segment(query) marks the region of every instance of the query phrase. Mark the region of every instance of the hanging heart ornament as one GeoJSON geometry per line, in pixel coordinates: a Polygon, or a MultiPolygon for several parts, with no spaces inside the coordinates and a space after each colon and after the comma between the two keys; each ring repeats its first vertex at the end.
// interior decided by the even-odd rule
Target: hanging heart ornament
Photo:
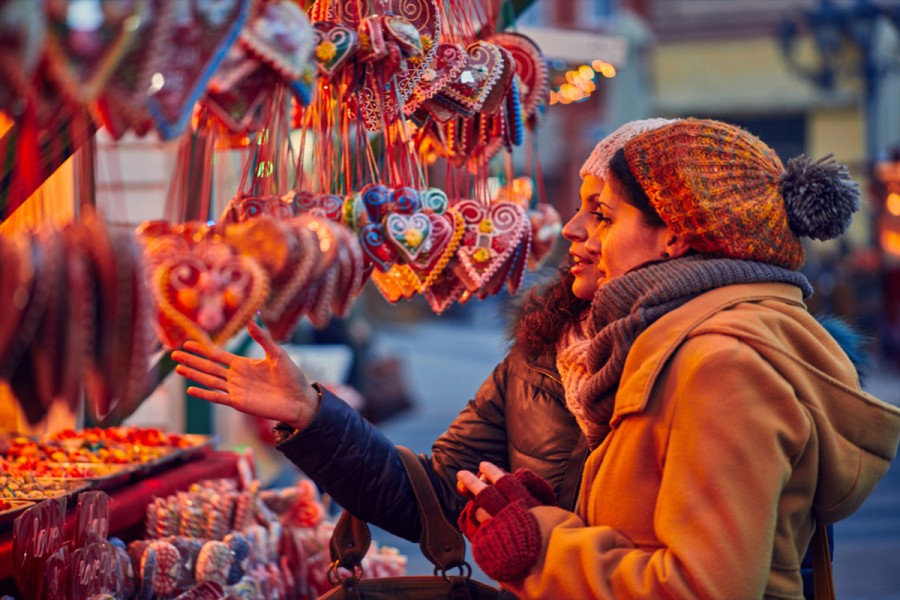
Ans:
{"type": "Polygon", "coordinates": [[[512,257],[526,232],[530,230],[530,224],[524,209],[519,205],[509,202],[501,201],[488,206],[469,200],[464,200],[454,206],[462,215],[465,221],[465,232],[457,255],[459,262],[455,271],[470,292],[475,293],[486,284],[497,271],[512,257]]]}
{"type": "Polygon", "coordinates": [[[332,77],[355,53],[359,43],[357,33],[352,28],[330,21],[318,21],[312,24],[315,38],[315,47],[313,53],[314,58],[321,73],[327,77],[332,77]]]}
{"type": "Polygon", "coordinates": [[[170,349],[178,348],[188,339],[209,343],[222,344],[239,331],[263,304],[269,294],[269,282],[263,269],[252,258],[233,254],[230,248],[220,243],[193,247],[190,253],[169,258],[156,269],[152,278],[152,291],[157,301],[158,313],[158,328],[161,340],[170,349]]]}

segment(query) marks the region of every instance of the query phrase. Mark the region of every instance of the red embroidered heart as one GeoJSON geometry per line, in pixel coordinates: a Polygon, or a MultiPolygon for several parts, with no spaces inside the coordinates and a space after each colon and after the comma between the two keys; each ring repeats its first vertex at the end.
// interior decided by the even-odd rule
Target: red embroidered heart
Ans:
{"type": "Polygon", "coordinates": [[[503,56],[498,46],[484,41],[478,41],[469,45],[466,49],[466,61],[458,76],[441,90],[434,98],[462,111],[472,114],[479,112],[503,73],[503,56]]]}
{"type": "MultiPolygon", "coordinates": [[[[407,68],[399,74],[397,83],[401,105],[405,104],[412,95],[423,75],[434,58],[441,35],[441,23],[439,15],[439,10],[436,0],[391,0],[389,12],[411,24],[418,31],[423,48],[423,54],[419,56],[411,56],[407,62],[407,68]]],[[[390,21],[385,24],[387,29],[396,31],[394,25],[397,21],[390,21]]]]}
{"type": "Polygon", "coordinates": [[[91,268],[96,279],[97,299],[93,352],[89,355],[84,378],[85,395],[92,415],[96,422],[103,424],[130,413],[143,398],[146,376],[148,371],[151,336],[149,326],[151,319],[150,301],[144,282],[144,275],[138,247],[132,235],[115,232],[96,215],[87,215],[83,220],[86,231],[91,268]]]}
{"type": "Polygon", "coordinates": [[[430,307],[435,314],[440,315],[454,303],[462,298],[466,292],[466,285],[455,275],[455,262],[451,260],[451,263],[432,284],[423,293],[430,307]]]}
{"type": "MultiPolygon", "coordinates": [[[[211,83],[208,91],[201,101],[232,133],[248,133],[261,126],[262,107],[269,99],[278,77],[272,69],[249,57],[245,57],[242,63],[235,65],[234,70],[239,73],[222,73],[221,66],[217,73],[223,75],[221,80],[215,87],[211,83]],[[235,76],[240,75],[232,82],[227,81],[235,76]]],[[[234,45],[233,50],[240,47],[234,45]]]]}
{"type": "Polygon", "coordinates": [[[153,40],[163,37],[163,30],[170,27],[175,18],[176,4],[162,0],[149,1],[150,13],[140,20],[136,34],[137,40],[147,40],[147,43],[136,43],[131,45],[110,78],[97,101],[98,112],[114,139],[120,139],[128,130],[132,130],[140,136],[144,135],[153,128],[153,121],[147,105],[147,90],[150,86],[152,76],[159,71],[165,56],[157,51],[153,45],[153,40]]]}
{"type": "Polygon", "coordinates": [[[498,74],[497,80],[495,84],[485,97],[481,110],[481,115],[492,115],[497,114],[504,102],[515,75],[515,63],[514,59],[509,51],[501,46],[494,46],[502,57],[502,61],[497,70],[498,74]]]}
{"type": "Polygon", "coordinates": [[[480,300],[500,292],[505,282],[511,295],[515,295],[518,291],[522,281],[527,260],[528,248],[530,244],[530,230],[526,228],[525,234],[517,246],[514,253],[508,258],[506,262],[476,294],[480,300]]]}
{"type": "Polygon", "coordinates": [[[292,194],[291,202],[296,215],[305,214],[320,216],[334,222],[340,222],[343,215],[343,204],[344,200],[341,196],[333,194],[317,194],[307,191],[297,191],[292,194]]]}
{"type": "Polygon", "coordinates": [[[539,107],[547,101],[549,92],[549,74],[546,62],[538,46],[529,38],[519,33],[513,32],[499,32],[490,37],[490,41],[501,46],[510,52],[515,62],[516,72],[521,81],[520,93],[523,113],[526,121],[534,117],[539,107]]]}
{"type": "Polygon", "coordinates": [[[222,344],[239,331],[263,304],[269,294],[269,284],[264,271],[254,260],[244,256],[230,255],[224,258],[207,247],[203,253],[196,249],[189,254],[171,258],[156,269],[152,290],[158,304],[158,326],[161,339],[166,346],[173,349],[179,347],[188,339],[209,343],[222,344]]]}
{"type": "Polygon", "coordinates": [[[241,31],[240,40],[244,45],[281,75],[285,80],[296,80],[304,76],[308,70],[312,52],[318,40],[305,13],[296,3],[284,0],[264,3],[250,24],[241,31]]]}
{"type": "Polygon", "coordinates": [[[173,20],[155,29],[149,44],[159,62],[149,78],[148,107],[162,137],[168,139],[177,138],[189,123],[195,103],[206,88],[208,81],[245,22],[251,4],[251,0],[229,0],[213,3],[202,3],[195,0],[184,14],[161,13],[159,17],[168,16],[173,20]]]}
{"type": "Polygon", "coordinates": [[[381,15],[369,15],[361,20],[358,27],[360,42],[360,46],[358,54],[358,60],[362,62],[371,62],[379,60],[383,58],[387,55],[387,49],[384,34],[383,20],[381,15]]]}
{"type": "Polygon", "coordinates": [[[454,43],[440,43],[437,47],[433,61],[424,71],[420,80],[412,95],[405,105],[404,110],[407,115],[411,115],[423,102],[435,96],[448,82],[456,79],[466,62],[466,52],[462,45],[454,43]]]}
{"type": "Polygon", "coordinates": [[[315,312],[314,319],[324,318],[324,294],[334,294],[334,281],[329,292],[328,277],[333,277],[334,267],[339,255],[338,240],[328,221],[308,215],[302,215],[287,222],[294,230],[300,245],[301,260],[297,262],[297,269],[291,274],[291,279],[276,301],[272,300],[262,313],[263,320],[276,340],[283,341],[289,339],[301,318],[315,312]]]}
{"type": "Polygon", "coordinates": [[[332,77],[356,52],[358,45],[358,34],[349,27],[330,21],[317,21],[311,25],[314,29],[315,41],[314,57],[321,73],[327,77],[332,77]]]}
{"type": "Polygon", "coordinates": [[[441,274],[457,251],[465,229],[465,222],[461,215],[454,209],[448,209],[445,214],[426,214],[432,225],[432,229],[428,245],[415,260],[408,264],[419,280],[419,287],[424,290],[429,288],[441,274]]]}
{"type": "Polygon", "coordinates": [[[241,223],[253,219],[264,217],[270,217],[275,219],[284,220],[296,216],[291,199],[276,195],[252,196],[239,194],[231,199],[223,212],[222,220],[223,224],[241,223]]]}
{"type": "Polygon", "coordinates": [[[313,279],[322,255],[319,249],[318,239],[313,231],[305,227],[297,227],[292,221],[288,226],[291,234],[290,251],[290,259],[284,272],[279,274],[277,280],[273,280],[270,296],[260,311],[262,319],[277,341],[284,341],[289,338],[302,314],[291,314],[289,309],[296,298],[313,279]]]}
{"type": "Polygon", "coordinates": [[[411,98],[418,84],[435,55],[441,30],[439,11],[436,0],[390,0],[386,14],[391,16],[382,19],[387,55],[374,63],[368,63],[363,86],[359,94],[360,107],[366,127],[372,131],[379,131],[399,118],[407,101],[411,98]],[[410,31],[417,30],[423,51],[421,55],[415,55],[417,45],[410,31]]]}
{"type": "Polygon", "coordinates": [[[496,202],[489,207],[467,199],[454,206],[462,215],[465,220],[465,232],[457,255],[459,262],[456,266],[455,271],[470,292],[475,293],[502,267],[515,251],[524,234],[526,227],[530,227],[525,211],[518,205],[508,202],[496,202]]]}
{"type": "Polygon", "coordinates": [[[345,315],[352,301],[361,291],[364,281],[364,266],[363,253],[356,235],[346,226],[339,224],[334,224],[332,228],[336,236],[339,253],[338,265],[339,271],[339,276],[331,307],[334,315],[341,317],[345,315]]]}

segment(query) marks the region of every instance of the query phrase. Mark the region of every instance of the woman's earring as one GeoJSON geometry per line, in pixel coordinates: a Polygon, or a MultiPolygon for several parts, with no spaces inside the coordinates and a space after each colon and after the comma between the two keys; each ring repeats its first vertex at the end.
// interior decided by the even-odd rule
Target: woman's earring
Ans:
{"type": "Polygon", "coordinates": [[[660,255],[661,258],[669,258],[670,256],[669,252],[663,251],[660,255]]]}

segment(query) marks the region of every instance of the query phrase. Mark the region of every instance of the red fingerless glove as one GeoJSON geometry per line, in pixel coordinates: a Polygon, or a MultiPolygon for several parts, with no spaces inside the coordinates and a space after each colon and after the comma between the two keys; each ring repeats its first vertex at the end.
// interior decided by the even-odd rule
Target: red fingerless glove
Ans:
{"type": "Polygon", "coordinates": [[[524,578],[537,562],[542,548],[542,543],[539,525],[536,519],[528,509],[524,500],[519,500],[508,505],[480,527],[471,542],[473,557],[486,575],[498,581],[516,581],[524,578]]]}
{"type": "Polygon", "coordinates": [[[541,548],[541,539],[539,525],[528,509],[540,505],[556,505],[556,499],[553,490],[545,480],[527,469],[519,469],[512,475],[504,475],[494,485],[489,485],[467,504],[459,516],[458,523],[463,534],[471,541],[474,558],[487,575],[499,581],[512,581],[523,578],[537,561],[541,548]],[[482,525],[477,520],[475,514],[480,507],[493,517],[482,525]]]}

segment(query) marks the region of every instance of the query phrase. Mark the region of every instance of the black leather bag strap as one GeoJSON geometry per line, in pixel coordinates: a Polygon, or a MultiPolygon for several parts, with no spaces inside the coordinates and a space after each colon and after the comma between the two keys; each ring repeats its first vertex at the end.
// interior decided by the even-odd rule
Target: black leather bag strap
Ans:
{"type": "Polygon", "coordinates": [[[424,555],[442,572],[458,567],[468,573],[470,568],[465,561],[465,542],[460,532],[447,520],[427,473],[416,455],[409,448],[398,446],[397,449],[411,483],[417,502],[422,528],[420,539],[420,547],[424,555]]]}
{"type": "MultiPolygon", "coordinates": [[[[414,453],[408,448],[397,446],[398,452],[408,476],[415,495],[422,526],[420,541],[421,551],[438,570],[445,572],[458,567],[466,574],[470,573],[470,567],[465,561],[465,542],[458,530],[451,525],[444,515],[442,508],[425,470],[414,453]]],[[[345,510],[336,524],[330,543],[331,561],[353,572],[358,569],[371,544],[371,534],[366,522],[352,515],[345,510]]]]}
{"type": "Polygon", "coordinates": [[[371,542],[371,533],[366,522],[355,517],[345,510],[335,525],[330,542],[330,549],[332,564],[336,563],[349,570],[354,571],[361,567],[362,561],[369,549],[371,542]]]}

